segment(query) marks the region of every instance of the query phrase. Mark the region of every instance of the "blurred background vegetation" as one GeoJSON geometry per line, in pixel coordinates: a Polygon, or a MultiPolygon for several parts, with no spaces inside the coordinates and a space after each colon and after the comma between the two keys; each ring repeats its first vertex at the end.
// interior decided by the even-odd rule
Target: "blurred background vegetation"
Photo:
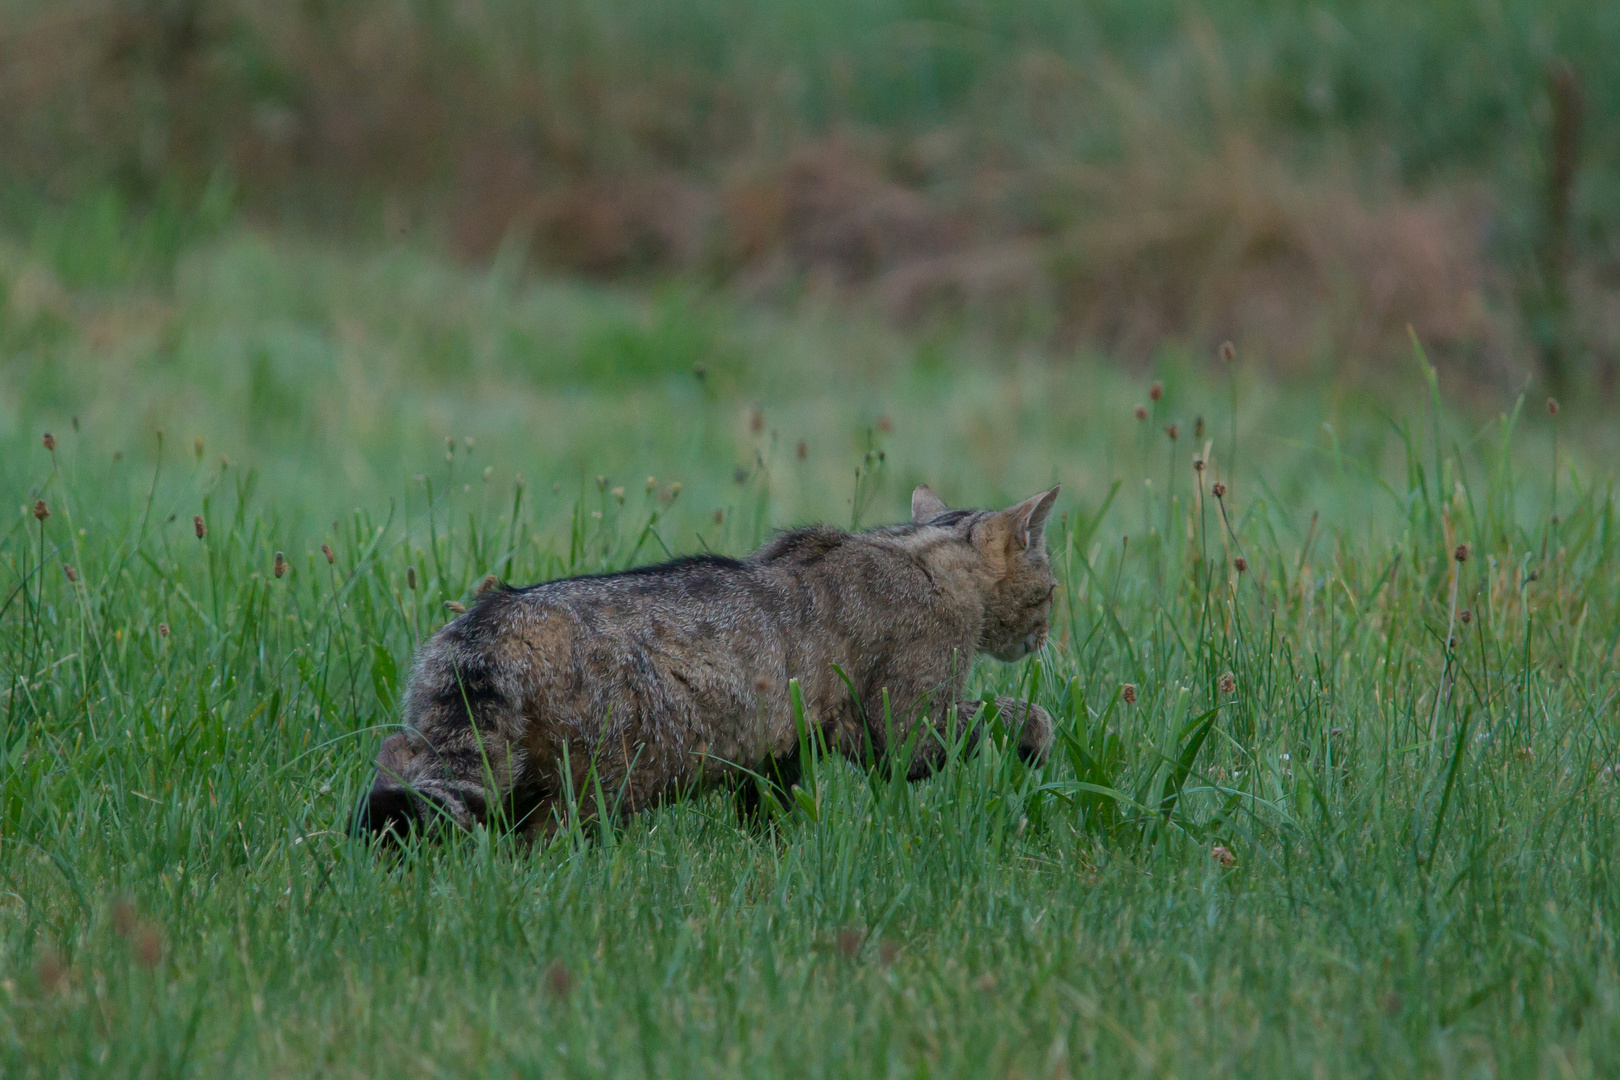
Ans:
{"type": "Polygon", "coordinates": [[[0,1075],[615,1075],[1602,1076],[1617,1056],[1620,603],[1613,463],[1620,460],[1620,2],[1536,0],[957,0],[0,0],[0,1075]],[[720,794],[524,860],[483,834],[396,872],[344,838],[413,649],[494,573],[518,584],[709,550],[740,555],[780,525],[894,521],[924,480],[955,505],[1002,506],[1060,481],[1058,625],[1039,660],[979,668],[973,690],[1037,694],[1072,737],[1042,773],[993,752],[914,788],[831,769],[827,801],[750,841],[720,794]]]}
{"type": "MultiPolygon", "coordinates": [[[[1620,328],[1620,5],[1578,0],[1332,0],[1318,4],[1240,0],[1204,6],[1168,0],[822,0],[816,4],[687,0],[0,0],[0,329],[16,357],[80,295],[133,286],[169,297],[191,252],[240,227],[378,248],[401,244],[520,278],[538,271],[638,283],[679,279],[682,287],[775,306],[850,305],[923,339],[961,333],[1058,357],[1085,346],[1138,365],[1168,349],[1201,358],[1226,338],[1279,372],[1361,382],[1410,357],[1409,325],[1443,370],[1496,399],[1534,375],[1548,392],[1614,398],[1620,328]]],[[[166,347],[161,311],[145,320],[154,349],[166,347]]]]}

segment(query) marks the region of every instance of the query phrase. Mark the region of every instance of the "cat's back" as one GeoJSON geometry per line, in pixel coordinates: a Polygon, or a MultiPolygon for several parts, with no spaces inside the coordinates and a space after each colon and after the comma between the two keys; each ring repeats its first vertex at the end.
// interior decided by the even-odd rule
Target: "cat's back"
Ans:
{"type": "Polygon", "coordinates": [[[470,691],[522,710],[535,701],[588,703],[607,693],[654,697],[659,687],[686,687],[701,698],[710,694],[714,683],[752,683],[742,670],[751,660],[784,655],[792,635],[783,622],[784,607],[746,561],[699,555],[617,573],[564,578],[522,588],[502,588],[483,595],[471,609],[440,629],[419,653],[413,677],[414,700],[424,703],[470,691]]]}
{"type": "Polygon", "coordinates": [[[614,573],[563,578],[522,588],[507,588],[483,597],[474,608],[442,631],[449,641],[538,660],[630,647],[657,652],[698,648],[707,642],[729,645],[777,632],[772,623],[785,609],[771,580],[748,562],[707,554],[614,573]]]}
{"type": "Polygon", "coordinates": [[[582,610],[634,610],[735,602],[753,591],[747,562],[712,554],[678,558],[664,563],[609,573],[567,577],[505,592],[510,602],[537,608],[554,607],[582,610]]]}
{"type": "Polygon", "coordinates": [[[699,646],[706,642],[734,646],[759,646],[778,634],[809,634],[830,620],[839,623],[866,608],[888,609],[888,617],[914,609],[918,590],[931,591],[932,583],[915,550],[914,529],[901,527],[856,535],[825,525],[781,533],[744,560],[705,554],[617,572],[568,577],[519,588],[502,588],[481,598],[473,608],[443,628],[438,636],[447,645],[508,652],[514,648],[531,656],[574,652],[584,642],[611,639],[644,647],[699,646]]]}

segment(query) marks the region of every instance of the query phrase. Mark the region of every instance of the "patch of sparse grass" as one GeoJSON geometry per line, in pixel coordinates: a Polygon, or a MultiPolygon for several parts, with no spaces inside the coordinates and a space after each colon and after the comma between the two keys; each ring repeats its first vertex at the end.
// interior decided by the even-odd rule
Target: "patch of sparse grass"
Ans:
{"type": "Polygon", "coordinates": [[[174,293],[67,293],[9,313],[0,400],[0,680],[0,1071],[8,1076],[518,1073],[540,1075],[1603,1075],[1617,1051],[1615,703],[1620,591],[1606,421],[1565,408],[1557,458],[1541,405],[1481,423],[1449,410],[1427,366],[1412,365],[1412,393],[1370,401],[1164,357],[1150,422],[1132,415],[1149,382],[1091,358],[1031,364],[945,341],[919,370],[911,343],[844,320],[775,321],[712,299],[506,283],[398,254],[370,259],[230,237],[177,263],[174,293]],[[739,553],[778,523],[900,516],[910,485],[925,478],[954,503],[996,504],[1060,479],[1065,497],[1050,538],[1062,582],[1051,645],[1023,665],[982,664],[975,689],[1032,695],[1061,721],[1054,759],[1030,771],[995,743],[917,786],[827,763],[774,833],[743,832],[718,794],[527,853],[486,832],[385,859],[344,835],[416,644],[490,572],[521,582],[709,548],[739,553]]]}

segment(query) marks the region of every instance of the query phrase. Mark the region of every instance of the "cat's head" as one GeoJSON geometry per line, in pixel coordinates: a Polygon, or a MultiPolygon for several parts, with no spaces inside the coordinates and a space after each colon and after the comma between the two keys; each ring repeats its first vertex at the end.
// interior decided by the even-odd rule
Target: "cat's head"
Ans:
{"type": "Polygon", "coordinates": [[[1004,661],[1015,661],[1040,648],[1046,639],[1057,583],[1046,554],[1044,531],[1059,490],[1057,486],[1007,509],[990,512],[950,511],[939,497],[925,485],[917,488],[912,497],[913,521],[935,523],[956,529],[974,555],[973,573],[984,607],[978,650],[1004,661]]]}

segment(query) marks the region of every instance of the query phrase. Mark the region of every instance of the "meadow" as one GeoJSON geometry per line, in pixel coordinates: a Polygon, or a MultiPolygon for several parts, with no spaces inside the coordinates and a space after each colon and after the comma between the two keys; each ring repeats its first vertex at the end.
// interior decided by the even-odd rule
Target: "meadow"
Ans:
{"type": "Polygon", "coordinates": [[[1419,344],[1379,389],[1168,348],[1137,368],[1080,348],[1060,355],[950,333],[906,334],[844,307],[764,309],[693,284],[619,288],[453,264],[413,247],[360,249],[230,227],[183,250],[166,280],[75,286],[26,246],[1,247],[0,502],[10,519],[0,534],[0,1072],[9,1077],[227,1075],[1003,1076],[1605,1076],[1620,1049],[1615,937],[1620,583],[1612,471],[1615,431],[1598,407],[1493,391],[1429,367],[1419,344]],[[825,760],[769,830],[740,828],[724,793],[638,815],[619,830],[577,825],[539,851],[486,831],[386,857],[346,834],[415,645],[491,572],[516,584],[706,550],[741,554],[780,525],[893,521],[922,480],[957,505],[994,505],[1063,483],[1050,541],[1061,582],[1050,644],[1017,666],[981,661],[973,689],[1031,696],[1061,721],[1052,760],[1028,769],[995,741],[916,786],[825,760]]]}
{"type": "Polygon", "coordinates": [[[1410,323],[1436,359],[1467,365],[1482,381],[1511,385],[1531,366],[1562,396],[1620,384],[1620,311],[1614,302],[1620,234],[1620,19],[1613,4],[1581,0],[1333,0],[1307,5],[1248,0],[1189,6],[1176,0],[831,0],[815,5],[707,0],[460,0],[7,0],[0,10],[0,227],[51,262],[69,287],[109,287],[129,278],[131,260],[105,261],[109,233],[165,273],[191,244],[234,221],[353,240],[426,243],[480,265],[493,258],[609,282],[693,279],[773,302],[847,293],[878,303],[891,324],[933,331],[967,328],[1065,351],[1083,342],[1141,364],[1163,343],[1237,341],[1253,358],[1296,371],[1405,364],[1410,323]]]}

